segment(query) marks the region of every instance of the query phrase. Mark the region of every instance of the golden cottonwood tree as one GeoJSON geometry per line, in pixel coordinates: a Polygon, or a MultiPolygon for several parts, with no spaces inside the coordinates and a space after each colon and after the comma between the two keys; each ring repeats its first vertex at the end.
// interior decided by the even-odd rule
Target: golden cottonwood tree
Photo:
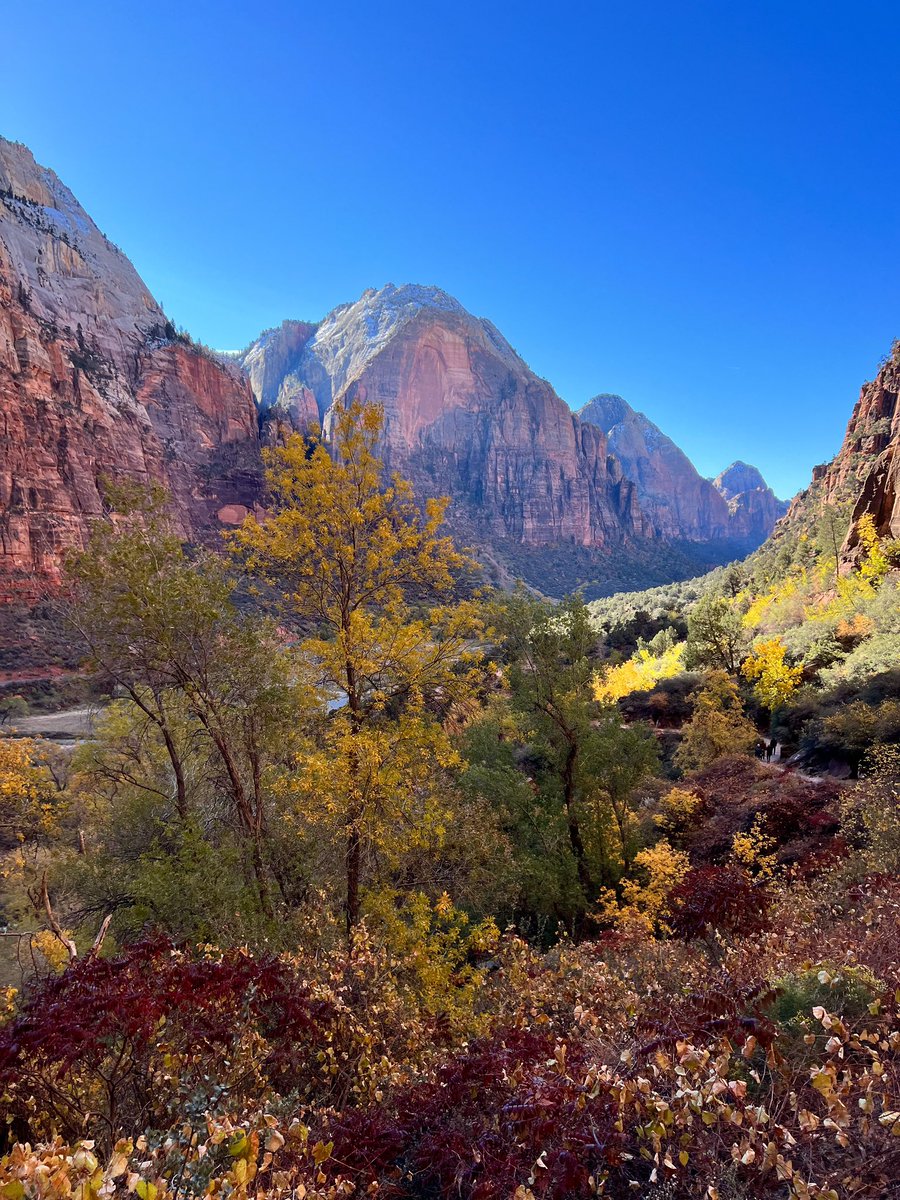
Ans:
{"type": "Polygon", "coordinates": [[[727,754],[751,754],[759,736],[752,723],[744,716],[740,697],[736,684],[722,671],[712,671],[707,676],[704,686],[697,696],[693,716],[684,728],[682,741],[675,755],[677,764],[683,771],[702,770],[727,754]]]}
{"type": "Polygon", "coordinates": [[[803,668],[801,664],[792,665],[787,660],[787,649],[780,638],[775,637],[758,642],[742,665],[742,674],[754,684],[754,693],[761,704],[773,712],[793,696],[802,679],[803,668]]]}
{"type": "Polygon", "coordinates": [[[440,796],[440,773],[457,761],[439,717],[470,687],[479,653],[474,645],[481,628],[472,602],[438,603],[451,599],[458,573],[471,564],[440,531],[448,501],[432,499],[418,507],[410,483],[395,475],[388,481],[375,449],[384,419],[380,409],[353,404],[336,413],[332,455],[317,435],[307,439],[296,435],[268,456],[269,517],[261,523],[251,516],[232,537],[247,569],[273,587],[290,615],[318,631],[299,646],[320,688],[323,709],[327,700],[340,701],[314,751],[302,753],[291,785],[304,812],[328,819],[344,841],[347,934],[360,920],[365,870],[378,859],[390,858],[398,843],[437,834],[447,815],[440,796]]]}

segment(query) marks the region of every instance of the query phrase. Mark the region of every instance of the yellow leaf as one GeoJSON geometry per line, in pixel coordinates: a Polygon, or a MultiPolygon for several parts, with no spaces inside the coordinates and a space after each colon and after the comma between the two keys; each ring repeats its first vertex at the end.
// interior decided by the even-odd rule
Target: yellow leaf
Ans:
{"type": "Polygon", "coordinates": [[[333,1141],[326,1144],[320,1140],[314,1146],[312,1152],[315,1164],[319,1166],[326,1161],[330,1157],[333,1150],[333,1141]]]}

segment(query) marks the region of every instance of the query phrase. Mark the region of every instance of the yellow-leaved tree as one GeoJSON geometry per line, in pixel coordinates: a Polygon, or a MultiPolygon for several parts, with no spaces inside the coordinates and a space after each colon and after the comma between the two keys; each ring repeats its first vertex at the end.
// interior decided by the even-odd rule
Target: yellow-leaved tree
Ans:
{"type": "Polygon", "coordinates": [[[744,716],[740,696],[736,685],[730,677],[721,671],[708,672],[704,686],[697,695],[692,719],[684,726],[682,741],[675,755],[678,766],[684,771],[703,770],[724,755],[751,753],[758,739],[757,731],[751,722],[744,716]]]}
{"type": "Polygon", "coordinates": [[[754,692],[760,703],[770,711],[774,711],[786,702],[793,695],[800,683],[803,671],[802,664],[791,665],[787,660],[787,650],[780,638],[774,637],[757,643],[742,665],[742,674],[753,683],[754,692]]]}
{"type": "Polygon", "coordinates": [[[885,552],[871,513],[864,513],[856,523],[856,530],[859,541],[864,550],[859,569],[860,576],[869,584],[877,587],[889,570],[890,564],[885,552]]]}
{"type": "Polygon", "coordinates": [[[21,847],[45,841],[56,833],[63,810],[61,794],[51,771],[53,748],[39,740],[27,738],[0,738],[0,846],[4,843],[21,847]]]}
{"type": "Polygon", "coordinates": [[[671,643],[663,646],[658,654],[649,646],[641,646],[631,658],[623,663],[606,668],[595,677],[593,685],[594,698],[601,703],[612,703],[635,692],[652,689],[659,681],[677,676],[684,668],[685,643],[671,643]]]}
{"type": "Polygon", "coordinates": [[[440,530],[448,501],[431,499],[419,506],[410,483],[395,475],[389,481],[375,451],[384,420],[380,408],[354,403],[335,412],[330,451],[317,432],[306,438],[295,435],[268,456],[269,516],[262,522],[250,517],[232,537],[247,569],[276,591],[288,616],[317,632],[301,640],[299,650],[319,690],[322,710],[329,702],[334,709],[317,740],[302,752],[288,784],[305,818],[319,821],[342,841],[348,937],[361,919],[363,891],[410,846],[438,843],[450,815],[446,774],[458,761],[442,721],[453,704],[471,690],[481,657],[477,644],[482,632],[475,603],[455,598],[456,579],[471,563],[440,530]]]}

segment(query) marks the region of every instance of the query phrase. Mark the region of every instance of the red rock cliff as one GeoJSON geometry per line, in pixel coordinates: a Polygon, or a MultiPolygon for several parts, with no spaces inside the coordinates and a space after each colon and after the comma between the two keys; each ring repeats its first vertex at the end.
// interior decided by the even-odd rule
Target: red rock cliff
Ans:
{"type": "Polygon", "coordinates": [[[871,514],[880,536],[893,539],[900,538],[900,363],[900,344],[898,340],[889,358],[884,361],[874,380],[864,384],[849,421],[841,449],[831,462],[813,468],[811,486],[795,498],[784,521],[776,529],[776,538],[785,535],[797,526],[810,526],[827,505],[842,513],[847,525],[847,534],[840,556],[848,569],[858,555],[857,521],[865,513],[871,514]]]}
{"type": "Polygon", "coordinates": [[[826,495],[837,495],[855,486],[857,491],[852,516],[852,523],[845,548],[845,555],[853,557],[857,544],[855,522],[865,513],[871,513],[880,536],[900,540],[900,367],[900,342],[896,342],[890,358],[883,364],[874,381],[864,384],[850,420],[841,450],[824,475],[823,484],[826,495]]]}
{"type": "Polygon", "coordinates": [[[0,139],[0,601],[29,600],[57,581],[64,550],[82,543],[91,519],[101,512],[101,478],[125,476],[162,483],[171,491],[184,536],[200,539],[216,528],[218,513],[233,521],[254,502],[258,487],[257,417],[250,388],[236,365],[225,365],[177,335],[126,258],[105,238],[54,173],[37,165],[27,148],[0,139]]]}

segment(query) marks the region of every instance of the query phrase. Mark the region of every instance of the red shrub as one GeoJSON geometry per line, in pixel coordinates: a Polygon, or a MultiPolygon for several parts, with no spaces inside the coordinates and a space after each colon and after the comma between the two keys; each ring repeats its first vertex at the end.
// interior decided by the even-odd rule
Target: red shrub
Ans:
{"type": "Polygon", "coordinates": [[[465,1196],[475,1200],[508,1200],[519,1185],[529,1186],[535,1196],[555,1200],[590,1194],[588,1179],[593,1170],[621,1165],[624,1138],[614,1125],[619,1110],[606,1091],[584,1084],[587,1056],[583,1043],[569,1043],[565,1055],[551,1036],[513,1029],[481,1040],[448,1061],[433,1080],[401,1089],[389,1109],[347,1112],[327,1129],[327,1137],[334,1141],[332,1161],[339,1172],[360,1181],[379,1180],[379,1196],[465,1196]]]}
{"type": "Polygon", "coordinates": [[[232,1093],[263,1078],[274,1088],[300,1070],[334,1014],[334,1006],[314,998],[289,964],[272,956],[255,959],[237,950],[206,957],[159,940],[138,943],[116,958],[76,960],[63,974],[45,981],[30,998],[18,1018],[0,1029],[0,1089],[8,1090],[13,1113],[40,1132],[48,1122],[80,1134],[87,1112],[100,1116],[110,1128],[141,1128],[148,1118],[165,1119],[166,1087],[159,1084],[166,1058],[173,1066],[168,1096],[177,1117],[177,1103],[202,1083],[208,1092],[220,1087],[232,1093]]]}
{"type": "Polygon", "coordinates": [[[673,891],[670,900],[672,914],[669,923],[675,935],[686,940],[707,937],[713,932],[738,937],[749,936],[766,928],[769,900],[765,889],[752,881],[747,872],[736,866],[706,866],[691,870],[673,891]]]}

